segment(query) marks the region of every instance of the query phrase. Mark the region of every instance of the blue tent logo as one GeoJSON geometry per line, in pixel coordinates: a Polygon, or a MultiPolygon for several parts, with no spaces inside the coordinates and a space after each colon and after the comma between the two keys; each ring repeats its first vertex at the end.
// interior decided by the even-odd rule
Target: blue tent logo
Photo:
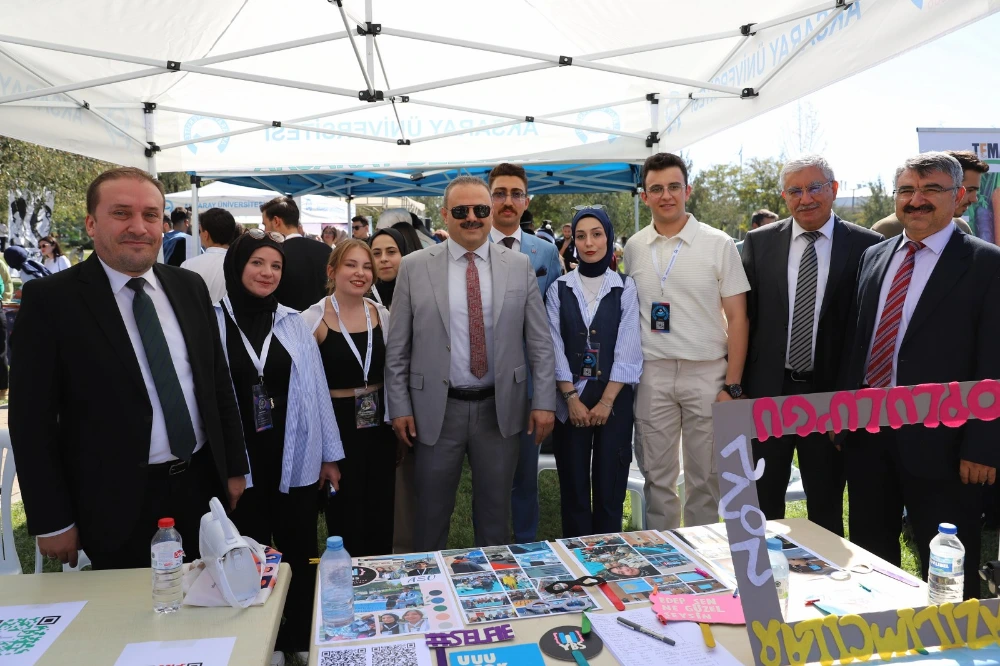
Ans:
{"type": "MultiPolygon", "coordinates": [[[[611,130],[620,130],[620,117],[612,108],[605,108],[581,112],[577,116],[576,123],[597,127],[605,127],[611,130]],[[588,118],[591,118],[590,122],[586,122],[588,118]]],[[[605,135],[602,133],[577,129],[576,134],[582,143],[587,143],[591,136],[595,138],[600,137],[607,136],[607,143],[613,143],[620,137],[617,135],[605,135]]]]}
{"type": "MultiPolygon", "coordinates": [[[[202,116],[191,116],[186,123],[183,130],[183,137],[185,141],[231,131],[228,125],[224,119],[202,116]]],[[[217,144],[216,148],[219,153],[225,152],[231,137],[224,137],[220,139],[212,139],[187,145],[188,149],[195,155],[198,151],[198,145],[204,145],[217,144]]]]}

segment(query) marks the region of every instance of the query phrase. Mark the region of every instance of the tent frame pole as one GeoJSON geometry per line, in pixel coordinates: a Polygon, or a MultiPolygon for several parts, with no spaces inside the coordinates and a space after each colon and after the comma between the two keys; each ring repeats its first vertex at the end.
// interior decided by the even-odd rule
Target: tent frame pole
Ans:
{"type": "MultiPolygon", "coordinates": [[[[739,40],[721,61],[710,78],[714,78],[737,52],[743,48],[750,36],[746,35],[743,39],[739,40]]],[[[683,105],[674,118],[668,121],[661,131],[658,132],[658,136],[662,137],[669,129],[673,124],[678,122],[681,116],[690,106],[693,101],[696,97],[692,94],[684,105],[683,105]]]]}
{"type": "MultiPolygon", "coordinates": [[[[351,29],[350,23],[341,0],[333,0],[337,5],[345,27],[348,34],[348,38],[365,82],[366,88],[370,96],[373,97],[375,92],[373,84],[373,79],[366,67],[353,35],[350,31],[351,29]]],[[[366,13],[370,13],[370,0],[366,4],[366,13]]],[[[370,43],[368,49],[370,58],[370,43]]],[[[371,35],[365,40],[371,39],[371,35]]]]}
{"type": "Polygon", "coordinates": [[[202,178],[196,175],[191,175],[190,180],[192,188],[191,193],[191,236],[193,242],[186,244],[186,259],[191,259],[199,255],[201,251],[200,226],[199,209],[199,189],[202,178]]]}
{"type": "Polygon", "coordinates": [[[649,133],[650,156],[658,152],[659,134],[654,135],[658,126],[659,112],[659,102],[657,93],[649,93],[646,98],[649,103],[650,124],[649,133]]]}
{"type": "MultiPolygon", "coordinates": [[[[790,62],[810,44],[814,40],[810,39],[805,39],[795,46],[783,60],[775,66],[772,69],[756,87],[757,92],[761,90],[790,62]]],[[[848,2],[835,8],[819,23],[814,27],[814,34],[820,33],[841,14],[837,11],[844,11],[854,3],[852,2],[848,2]]]]}
{"type": "Polygon", "coordinates": [[[639,204],[640,198],[637,190],[633,190],[634,216],[634,225],[635,233],[638,233],[640,230],[640,208],[639,204]]]}

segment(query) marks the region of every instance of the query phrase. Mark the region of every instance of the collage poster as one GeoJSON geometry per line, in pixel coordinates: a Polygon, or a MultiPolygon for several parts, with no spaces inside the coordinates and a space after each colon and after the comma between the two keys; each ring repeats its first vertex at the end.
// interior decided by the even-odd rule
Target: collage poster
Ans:
{"type": "Polygon", "coordinates": [[[570,590],[560,593],[547,593],[544,588],[553,582],[576,580],[568,566],[546,541],[535,543],[442,551],[446,573],[459,600],[467,625],[552,614],[575,613],[600,607],[585,589],[570,590]]]}
{"type": "Polygon", "coordinates": [[[434,552],[353,559],[354,621],[328,634],[322,625],[321,598],[317,594],[315,636],[317,645],[350,640],[382,639],[387,636],[455,630],[463,627],[461,616],[439,561],[434,552]]]}
{"type": "Polygon", "coordinates": [[[599,535],[557,540],[589,574],[601,577],[608,581],[610,589],[626,604],[647,602],[655,587],[665,594],[707,594],[732,589],[728,584],[711,576],[706,577],[694,570],[700,567],[692,556],[654,531],[599,535]]]}

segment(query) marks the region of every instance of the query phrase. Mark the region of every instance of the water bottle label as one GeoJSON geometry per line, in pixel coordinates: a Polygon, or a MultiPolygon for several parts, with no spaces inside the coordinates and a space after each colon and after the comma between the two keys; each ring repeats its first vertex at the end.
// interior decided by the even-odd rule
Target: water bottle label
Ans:
{"type": "Polygon", "coordinates": [[[932,573],[940,575],[955,575],[964,573],[964,558],[951,558],[941,557],[932,553],[930,556],[930,563],[929,568],[932,573]]]}
{"type": "Polygon", "coordinates": [[[788,585],[788,581],[778,580],[780,579],[775,578],[775,584],[777,595],[779,599],[784,599],[788,598],[789,592],[788,585]]]}
{"type": "Polygon", "coordinates": [[[163,542],[153,545],[151,549],[151,567],[155,570],[167,570],[176,568],[182,564],[184,552],[180,542],[171,541],[169,542],[163,542]]]}

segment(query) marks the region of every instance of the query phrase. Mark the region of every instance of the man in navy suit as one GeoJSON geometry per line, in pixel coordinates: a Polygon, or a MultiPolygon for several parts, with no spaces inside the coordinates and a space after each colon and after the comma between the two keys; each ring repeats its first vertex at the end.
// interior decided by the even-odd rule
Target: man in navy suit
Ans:
{"type": "MultiPolygon", "coordinates": [[[[493,226],[490,239],[509,248],[527,255],[535,272],[543,300],[548,287],[562,274],[556,246],[521,230],[520,219],[529,204],[527,177],[524,169],[517,165],[502,163],[490,172],[488,182],[493,204],[493,226]]],[[[537,471],[539,447],[535,442],[534,436],[522,431],[519,458],[514,478],[511,501],[514,538],[515,543],[527,543],[535,541],[539,517],[539,508],[537,488],[537,471]]],[[[532,388],[529,382],[529,402],[532,395],[532,388]]]]}

